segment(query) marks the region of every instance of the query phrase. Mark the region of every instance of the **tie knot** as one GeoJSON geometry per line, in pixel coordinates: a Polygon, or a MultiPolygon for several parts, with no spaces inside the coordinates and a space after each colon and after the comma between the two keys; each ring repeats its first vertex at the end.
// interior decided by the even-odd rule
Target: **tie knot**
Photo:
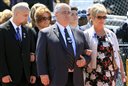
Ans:
{"type": "Polygon", "coordinates": [[[67,29],[65,27],[64,32],[67,33],[67,29]]]}
{"type": "Polygon", "coordinates": [[[19,27],[17,27],[16,30],[19,31],[19,27]]]}

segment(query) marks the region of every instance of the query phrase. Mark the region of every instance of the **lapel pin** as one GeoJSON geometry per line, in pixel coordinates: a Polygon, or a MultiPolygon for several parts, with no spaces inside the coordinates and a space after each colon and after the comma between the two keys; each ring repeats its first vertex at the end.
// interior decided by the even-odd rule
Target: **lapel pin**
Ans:
{"type": "Polygon", "coordinates": [[[26,38],[26,33],[23,33],[23,37],[26,38]]]}

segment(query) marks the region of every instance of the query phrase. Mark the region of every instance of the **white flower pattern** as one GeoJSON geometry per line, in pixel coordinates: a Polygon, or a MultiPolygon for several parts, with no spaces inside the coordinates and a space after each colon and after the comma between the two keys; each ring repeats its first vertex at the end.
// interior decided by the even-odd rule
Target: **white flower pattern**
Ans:
{"type": "Polygon", "coordinates": [[[97,86],[103,86],[103,82],[98,81],[97,84],[97,86]]]}
{"type": "Polygon", "coordinates": [[[96,78],[95,74],[91,74],[90,79],[92,80],[96,79],[96,78]]]}
{"type": "Polygon", "coordinates": [[[108,67],[110,71],[113,71],[113,69],[112,65],[108,65],[110,66],[108,67]]]}
{"type": "Polygon", "coordinates": [[[106,71],[106,75],[107,77],[111,77],[110,71],[106,71]]]}
{"type": "Polygon", "coordinates": [[[101,67],[102,66],[98,65],[96,71],[97,72],[101,73],[99,72],[101,72],[101,67]]]}
{"type": "Polygon", "coordinates": [[[97,51],[98,49],[97,54],[97,62],[96,69],[89,69],[89,67],[87,67],[86,71],[87,75],[86,77],[85,86],[115,86],[115,75],[114,68],[112,60],[112,56],[111,52],[113,52],[112,46],[108,41],[104,40],[107,39],[106,36],[102,36],[104,37],[97,37],[98,41],[98,44],[97,51]],[[109,45],[107,46],[103,46],[103,42],[107,44],[109,45]]]}

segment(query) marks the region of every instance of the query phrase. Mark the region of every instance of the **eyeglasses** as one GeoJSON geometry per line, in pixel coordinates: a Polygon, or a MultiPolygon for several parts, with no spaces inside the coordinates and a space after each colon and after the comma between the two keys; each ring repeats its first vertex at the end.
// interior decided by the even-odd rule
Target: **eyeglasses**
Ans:
{"type": "Polygon", "coordinates": [[[39,22],[49,20],[51,20],[51,16],[49,17],[38,17],[37,20],[39,22]]]}
{"type": "Polygon", "coordinates": [[[61,13],[66,15],[67,13],[67,15],[71,14],[71,11],[62,11],[61,13]]]}
{"type": "Polygon", "coordinates": [[[78,13],[71,13],[71,16],[78,16],[78,13]]]}
{"type": "Polygon", "coordinates": [[[96,18],[101,20],[102,19],[106,19],[108,17],[106,16],[97,16],[96,18]]]}
{"type": "Polygon", "coordinates": [[[51,17],[41,17],[41,19],[46,21],[47,20],[51,20],[51,17]]]}

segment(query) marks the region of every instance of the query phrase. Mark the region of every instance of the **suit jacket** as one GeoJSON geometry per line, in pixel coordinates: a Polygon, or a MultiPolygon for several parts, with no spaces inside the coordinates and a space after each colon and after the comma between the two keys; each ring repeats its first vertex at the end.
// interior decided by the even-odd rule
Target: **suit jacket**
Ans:
{"type": "Polygon", "coordinates": [[[27,28],[22,26],[22,42],[20,42],[17,40],[16,39],[16,33],[14,28],[11,22],[9,21],[7,21],[7,22],[1,25],[0,28],[0,74],[1,72],[0,77],[1,79],[3,76],[10,75],[12,79],[12,80],[14,83],[18,83],[23,75],[23,71],[25,75],[27,80],[29,81],[30,75],[32,72],[30,70],[31,63],[30,62],[30,52],[33,52],[30,49],[30,37],[28,33],[28,29],[27,28]]]}
{"type": "MultiPolygon", "coordinates": [[[[65,86],[67,82],[68,78],[68,67],[67,69],[68,62],[67,60],[68,56],[72,56],[73,55],[69,52],[68,51],[65,45],[65,43],[61,34],[56,24],[54,24],[54,25],[47,28],[43,29],[39,32],[39,34],[37,42],[37,47],[36,51],[37,57],[37,67],[38,73],[39,75],[43,75],[48,74],[50,78],[51,84],[50,82],[50,86],[65,86]]],[[[76,61],[81,58],[78,57],[84,52],[82,51],[89,48],[87,43],[85,39],[85,37],[82,31],[76,29],[72,29],[73,34],[75,39],[76,45],[76,52],[75,61],[76,61]]],[[[83,77],[83,70],[82,68],[78,68],[75,63],[75,65],[73,74],[73,78],[74,86],[84,86],[83,77]]],[[[90,57],[86,57],[86,60],[89,61],[90,57]]]]}

